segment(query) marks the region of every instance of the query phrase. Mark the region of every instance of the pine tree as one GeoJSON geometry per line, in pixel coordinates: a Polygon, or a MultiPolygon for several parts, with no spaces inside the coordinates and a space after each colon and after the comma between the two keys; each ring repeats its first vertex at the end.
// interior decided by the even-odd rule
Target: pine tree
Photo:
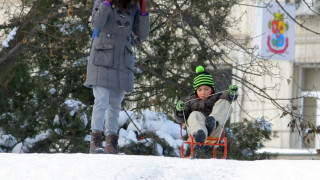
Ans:
{"type": "MultiPolygon", "coordinates": [[[[18,139],[18,142],[23,142],[27,138],[33,138],[39,134],[50,130],[50,137],[45,142],[41,141],[33,146],[28,148],[26,151],[31,152],[87,152],[88,143],[84,141],[84,137],[88,134],[88,124],[82,116],[84,111],[90,111],[90,105],[93,101],[91,90],[83,87],[85,67],[90,46],[91,39],[90,35],[92,31],[88,21],[92,11],[84,5],[86,1],[82,0],[74,0],[67,3],[64,1],[49,1],[39,0],[32,3],[24,4],[25,8],[31,8],[28,16],[12,19],[11,24],[20,24],[17,35],[10,45],[13,46],[20,40],[25,44],[15,56],[15,64],[1,85],[0,111],[2,115],[0,125],[4,132],[9,133],[18,139]],[[86,106],[80,107],[77,113],[72,114],[72,109],[64,103],[69,99],[74,99],[87,104],[86,106]],[[24,31],[29,32],[25,37],[21,37],[24,31]],[[33,28],[37,29],[34,33],[27,30],[33,28]]],[[[8,51],[13,49],[9,47],[8,51]]]]}

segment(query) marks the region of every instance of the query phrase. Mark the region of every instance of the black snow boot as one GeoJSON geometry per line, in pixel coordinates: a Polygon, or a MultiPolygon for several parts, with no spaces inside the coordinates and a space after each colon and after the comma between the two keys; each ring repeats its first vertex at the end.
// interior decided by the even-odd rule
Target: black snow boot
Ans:
{"type": "Polygon", "coordinates": [[[194,136],[194,141],[200,143],[201,143],[205,142],[205,138],[206,138],[205,136],[205,132],[201,129],[199,130],[198,130],[196,134],[194,136]]]}
{"type": "Polygon", "coordinates": [[[217,124],[215,118],[212,116],[208,116],[205,121],[205,124],[208,131],[208,136],[210,136],[214,129],[215,131],[217,124]]]}

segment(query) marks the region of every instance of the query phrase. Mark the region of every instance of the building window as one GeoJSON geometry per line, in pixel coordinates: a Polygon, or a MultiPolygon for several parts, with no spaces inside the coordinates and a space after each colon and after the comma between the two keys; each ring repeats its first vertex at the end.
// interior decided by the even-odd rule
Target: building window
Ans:
{"type": "MultiPolygon", "coordinates": [[[[301,102],[302,106],[301,113],[303,116],[303,120],[308,124],[304,124],[306,125],[310,124],[310,130],[312,126],[320,126],[320,91],[303,91],[302,94],[303,97],[301,102]]],[[[311,133],[307,136],[306,136],[309,130],[309,129],[308,125],[302,132],[302,136],[301,138],[305,137],[303,142],[302,140],[300,143],[300,148],[305,148],[320,149],[320,141],[319,134],[313,133],[311,133]]]]}

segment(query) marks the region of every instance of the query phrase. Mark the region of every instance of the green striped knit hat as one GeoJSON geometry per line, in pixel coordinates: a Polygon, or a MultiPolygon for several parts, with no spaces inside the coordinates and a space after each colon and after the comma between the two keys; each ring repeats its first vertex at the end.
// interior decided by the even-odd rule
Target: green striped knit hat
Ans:
{"type": "Polygon", "coordinates": [[[195,94],[197,90],[200,86],[204,85],[208,85],[206,86],[212,87],[213,91],[215,91],[213,79],[211,75],[207,72],[205,70],[203,66],[198,66],[196,69],[196,73],[197,73],[196,77],[194,79],[193,84],[194,92],[195,94]]]}

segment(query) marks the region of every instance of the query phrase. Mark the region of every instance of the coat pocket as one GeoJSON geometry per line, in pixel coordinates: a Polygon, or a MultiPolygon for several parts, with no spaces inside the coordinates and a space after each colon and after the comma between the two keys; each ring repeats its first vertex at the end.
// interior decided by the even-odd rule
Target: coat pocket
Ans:
{"type": "Polygon", "coordinates": [[[125,67],[133,71],[134,69],[135,60],[133,54],[133,53],[130,47],[126,46],[125,47],[125,62],[124,60],[125,67]]]}
{"type": "Polygon", "coordinates": [[[100,45],[96,45],[94,49],[95,53],[93,63],[98,66],[111,67],[113,66],[114,62],[114,48],[113,44],[98,44],[100,45]]]}

